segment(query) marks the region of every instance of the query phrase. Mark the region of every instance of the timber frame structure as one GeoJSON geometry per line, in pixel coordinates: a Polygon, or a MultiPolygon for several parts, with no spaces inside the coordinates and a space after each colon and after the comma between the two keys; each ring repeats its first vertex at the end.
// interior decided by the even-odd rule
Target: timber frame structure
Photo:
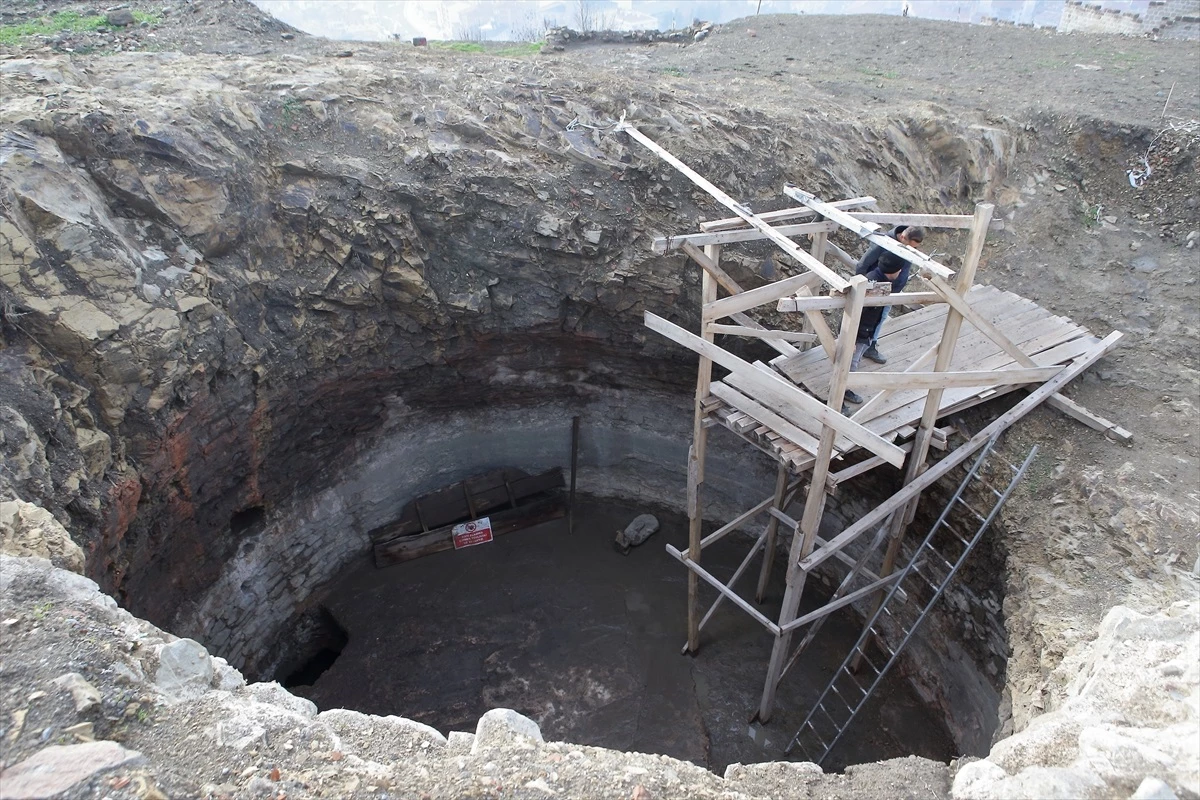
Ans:
{"type": "Polygon", "coordinates": [[[683,652],[698,652],[700,630],[726,598],[766,628],[775,639],[756,719],[769,722],[781,676],[811,640],[825,616],[871,594],[879,600],[901,575],[894,568],[905,529],[914,517],[921,492],[1043,402],[1119,441],[1128,441],[1132,434],[1056,392],[1117,345],[1121,332],[1101,338],[1015,294],[973,283],[988,230],[1002,227],[989,203],[978,204],[973,215],[877,213],[871,196],[826,203],[790,184],[783,192],[800,205],[756,215],[624,120],[615,127],[691,180],[737,216],[699,223],[700,232],[654,239],[654,252],[683,251],[702,268],[702,315],[699,336],[647,311],[645,326],[700,355],[687,472],[689,547],[682,552],[668,545],[666,549],[689,569],[688,636],[683,652]],[[775,493],[704,537],[702,503],[708,428],[722,425],[778,463],[775,493]],[[901,490],[826,542],[817,535],[827,496],[844,481],[886,463],[904,470],[901,490]],[[906,259],[931,290],[891,294],[891,284],[874,285],[863,276],[847,278],[825,263],[832,258],[853,272],[857,262],[828,238],[841,229],[906,259]],[[746,291],[719,266],[722,245],[768,239],[801,268],[795,274],[746,291]],[[1024,386],[1032,392],[986,428],[930,466],[926,464],[930,448],[948,449],[946,432],[936,426],[940,418],[1024,386]],[[969,239],[958,272],[887,235],[880,224],[969,229],[969,239]],[[771,573],[781,523],[791,534],[782,607],[777,621],[769,618],[732,588],[762,549],[755,601],[762,603],[771,573]],[[701,566],[702,550],[764,512],[767,524],[728,583],[720,581],[701,566]],[[889,356],[887,371],[872,363],[849,371],[864,306],[916,306],[917,310],[887,319],[879,339],[889,356]],[[808,574],[832,557],[852,568],[829,602],[803,617],[796,616],[808,574]],[[768,363],[746,361],[714,343],[716,334],[760,339],[779,354],[768,363]],[[765,304],[800,316],[800,330],[768,329],[745,313],[765,304]],[[700,580],[717,589],[718,597],[702,618],[698,592],[700,580]],[[867,399],[850,417],[842,414],[846,389],[856,389],[867,399]],[[844,550],[870,531],[877,531],[856,560],[844,550]],[[808,483],[800,521],[784,513],[808,483]],[[887,543],[878,575],[865,568],[869,555],[887,543]],[[807,625],[809,633],[792,653],[791,634],[807,625]],[[824,314],[842,312],[836,335],[824,314]],[[789,237],[802,235],[811,239],[807,251],[789,237]],[[729,372],[714,381],[713,364],[729,372]]]}

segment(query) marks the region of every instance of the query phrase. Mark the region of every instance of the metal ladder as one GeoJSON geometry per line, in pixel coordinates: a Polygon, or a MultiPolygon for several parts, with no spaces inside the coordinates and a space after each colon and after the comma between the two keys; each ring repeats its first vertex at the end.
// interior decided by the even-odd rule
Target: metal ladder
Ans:
{"type": "Polygon", "coordinates": [[[893,584],[868,621],[861,636],[834,675],[785,750],[788,755],[797,745],[817,764],[822,763],[873,693],[987,529],[1034,459],[1038,447],[1033,447],[1020,466],[1007,465],[1014,474],[1006,488],[1001,492],[978,476],[979,470],[994,448],[998,437],[993,437],[983,449],[900,576],[893,584]],[[882,640],[876,627],[882,615],[892,616],[889,606],[905,582],[911,583],[904,591],[914,598],[921,583],[934,591],[915,621],[908,628],[897,618],[893,618],[904,637],[893,652],[882,640]],[[963,498],[964,491],[974,481],[981,483],[995,497],[989,513],[981,514],[963,498]],[[969,541],[950,526],[946,519],[957,504],[979,522],[979,527],[969,541]],[[867,650],[872,639],[888,659],[881,669],[868,657],[867,650]],[[860,661],[859,671],[875,676],[866,689],[850,665],[856,660],[860,661]],[[960,552],[952,564],[949,550],[960,548],[960,552]],[[935,536],[943,530],[947,533],[935,547],[935,536]],[[938,578],[937,571],[943,571],[945,576],[938,578]]]}

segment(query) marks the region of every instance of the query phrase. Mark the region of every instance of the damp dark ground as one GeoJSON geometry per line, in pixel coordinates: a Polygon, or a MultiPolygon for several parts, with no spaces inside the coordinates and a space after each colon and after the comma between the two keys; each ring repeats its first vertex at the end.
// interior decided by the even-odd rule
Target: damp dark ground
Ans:
{"type": "MultiPolygon", "coordinates": [[[[346,571],[325,602],[349,638],[338,659],[310,685],[292,688],[324,709],[343,707],[374,714],[404,716],[446,731],[473,731],[478,717],[494,706],[514,709],[538,721],[546,738],[629,751],[666,754],[722,772],[727,764],[784,760],[784,747],[860,632],[849,613],[837,612],[803,660],[782,681],[775,715],[767,727],[747,724],[760,699],[772,638],[742,611],[725,602],[704,630],[698,656],[680,655],[686,636],[686,569],[665,552],[664,544],[686,547],[687,519],[659,513],[662,529],[626,557],[612,549],[614,534],[645,508],[590,501],[578,505],[573,535],[564,519],[500,537],[492,543],[441,553],[380,570],[365,562],[346,571]]],[[[825,764],[825,769],[913,754],[947,762],[955,753],[944,726],[902,679],[890,674],[825,764]]],[[[705,567],[725,581],[746,554],[746,540],[726,540],[704,550],[705,567]]],[[[761,610],[776,619],[784,588],[777,560],[774,584],[761,610]]],[[[758,561],[742,579],[743,594],[752,593],[758,561]]],[[[706,607],[716,593],[705,591],[706,607]]]]}

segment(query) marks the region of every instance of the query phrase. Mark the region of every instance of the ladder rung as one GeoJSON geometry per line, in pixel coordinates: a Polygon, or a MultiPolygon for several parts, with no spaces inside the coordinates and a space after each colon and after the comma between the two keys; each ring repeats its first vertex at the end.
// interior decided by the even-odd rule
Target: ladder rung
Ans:
{"type": "Polygon", "coordinates": [[[839,698],[843,703],[846,707],[847,710],[853,713],[855,709],[835,685],[831,685],[830,687],[834,693],[838,695],[839,698]]]}
{"type": "Polygon", "coordinates": [[[871,661],[864,651],[861,648],[857,650],[861,658],[862,662],[866,664],[878,675],[880,671],[871,661]]]}
{"type": "Polygon", "coordinates": [[[960,497],[955,501],[964,507],[981,522],[986,521],[986,517],[982,515],[970,504],[965,500],[960,497]]]}
{"type": "Polygon", "coordinates": [[[971,546],[969,540],[955,528],[945,522],[944,526],[960,543],[967,547],[971,546]]]}

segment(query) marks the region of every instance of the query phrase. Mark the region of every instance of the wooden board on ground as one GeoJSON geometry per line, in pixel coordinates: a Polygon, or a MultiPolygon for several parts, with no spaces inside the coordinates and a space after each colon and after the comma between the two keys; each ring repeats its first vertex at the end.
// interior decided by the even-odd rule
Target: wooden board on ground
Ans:
{"type": "Polygon", "coordinates": [[[513,468],[500,468],[468,479],[417,498],[405,506],[398,520],[372,530],[369,535],[373,543],[380,543],[398,537],[416,534],[484,516],[499,509],[518,507],[527,499],[543,493],[563,488],[565,484],[561,468],[554,468],[535,476],[513,468]]]}
{"type": "MultiPolygon", "coordinates": [[[[438,552],[454,549],[453,535],[454,525],[449,525],[427,532],[393,538],[373,545],[374,564],[380,568],[408,561],[438,552]]],[[[493,536],[503,535],[566,516],[566,497],[559,493],[516,507],[489,514],[493,536]]]]}

